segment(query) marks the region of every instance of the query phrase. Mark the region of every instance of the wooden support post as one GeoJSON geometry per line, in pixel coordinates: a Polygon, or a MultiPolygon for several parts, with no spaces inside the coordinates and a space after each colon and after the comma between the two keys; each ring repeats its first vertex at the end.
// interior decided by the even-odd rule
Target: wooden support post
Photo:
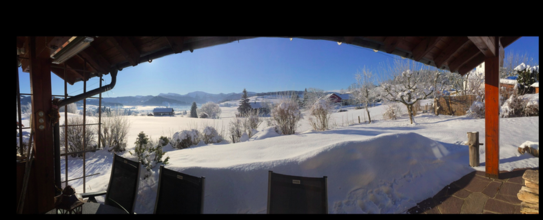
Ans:
{"type": "Polygon", "coordinates": [[[485,141],[486,145],[485,149],[485,164],[486,176],[492,178],[499,179],[499,107],[499,66],[501,54],[503,52],[503,48],[501,47],[499,39],[496,37],[494,46],[497,48],[498,53],[493,56],[487,56],[485,59],[485,141]]]}
{"type": "Polygon", "coordinates": [[[360,125],[360,116],[358,116],[358,121],[360,125]]]}
{"type": "Polygon", "coordinates": [[[468,139],[469,153],[469,163],[471,167],[476,167],[480,165],[479,161],[479,132],[467,132],[468,139]]]}
{"type": "Polygon", "coordinates": [[[48,114],[52,106],[51,79],[51,60],[49,56],[47,47],[44,37],[29,37],[30,65],[30,78],[32,98],[32,124],[33,124],[35,149],[36,179],[40,182],[36,186],[37,195],[34,197],[37,201],[38,208],[37,213],[44,213],[50,210],[54,207],[54,195],[55,191],[54,182],[54,159],[53,136],[51,122],[48,114]]]}

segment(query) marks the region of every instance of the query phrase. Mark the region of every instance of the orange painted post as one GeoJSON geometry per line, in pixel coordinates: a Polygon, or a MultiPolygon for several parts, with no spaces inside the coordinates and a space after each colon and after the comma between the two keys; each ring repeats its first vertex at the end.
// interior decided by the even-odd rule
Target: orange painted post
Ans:
{"type": "Polygon", "coordinates": [[[494,56],[487,56],[485,59],[485,150],[485,172],[487,177],[499,179],[499,104],[499,75],[500,53],[503,53],[503,49],[500,45],[499,39],[496,36],[495,41],[496,50],[498,53],[494,56]]]}

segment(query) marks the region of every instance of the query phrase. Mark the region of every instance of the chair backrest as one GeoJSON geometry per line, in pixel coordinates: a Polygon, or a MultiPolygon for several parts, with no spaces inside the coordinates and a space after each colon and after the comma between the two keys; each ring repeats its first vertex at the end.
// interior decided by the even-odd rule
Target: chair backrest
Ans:
{"type": "Polygon", "coordinates": [[[122,209],[131,214],[135,213],[134,212],[135,202],[135,198],[137,194],[138,188],[140,169],[140,163],[132,161],[128,159],[123,158],[115,154],[113,162],[112,167],[111,175],[109,183],[105,200],[105,204],[116,207],[122,209]]]}
{"type": "Polygon", "coordinates": [[[268,191],[267,214],[328,214],[327,189],[327,177],[325,176],[321,178],[305,177],[286,175],[275,173],[269,170],[268,185],[268,191]]]}
{"type": "Polygon", "coordinates": [[[199,214],[203,213],[204,191],[204,187],[205,177],[197,177],[172,170],[165,168],[161,165],[160,169],[158,186],[154,214],[199,214]]]}

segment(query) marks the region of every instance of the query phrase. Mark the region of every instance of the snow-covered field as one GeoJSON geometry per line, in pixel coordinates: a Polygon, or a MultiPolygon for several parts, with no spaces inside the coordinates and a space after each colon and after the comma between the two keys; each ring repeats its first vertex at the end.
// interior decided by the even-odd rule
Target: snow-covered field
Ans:
{"type": "MultiPolygon", "coordinates": [[[[407,115],[393,121],[381,119],[386,106],[369,107],[373,123],[364,123],[365,109],[357,110],[352,107],[343,107],[349,111],[332,113],[334,129],[322,132],[311,131],[306,112],[295,135],[281,136],[263,122],[257,134],[246,142],[231,144],[225,142],[217,144],[197,146],[181,150],[165,147],[166,155],[170,157],[169,162],[165,167],[192,175],[206,177],[204,213],[266,213],[268,170],[283,174],[313,177],[328,176],[328,213],[402,213],[423,200],[434,195],[445,186],[474,170],[485,171],[485,145],[480,148],[480,166],[471,168],[468,161],[467,132],[478,131],[480,135],[480,142],[485,143],[484,119],[474,119],[463,116],[420,114],[415,117],[416,124],[410,125],[407,115]],[[362,117],[362,124],[358,124],[358,116],[362,117]]],[[[518,118],[500,118],[500,170],[511,170],[516,168],[539,167],[539,159],[530,155],[518,153],[517,147],[526,141],[539,142],[539,117],[522,117],[518,118]]],[[[220,132],[222,127],[225,131],[237,110],[238,101],[230,101],[233,107],[222,107],[221,119],[197,119],[178,116],[171,117],[127,116],[131,122],[127,149],[132,150],[138,133],[142,131],[154,139],[164,136],[170,137],[180,130],[212,125],[220,132]]],[[[86,174],[97,174],[87,178],[86,192],[106,190],[110,178],[112,155],[105,150],[86,154],[86,174]]],[[[135,213],[152,213],[155,203],[158,174],[158,165],[151,178],[140,181],[135,213]]],[[[69,157],[69,179],[82,176],[82,160],[69,157]]],[[[78,192],[84,191],[82,179],[69,182],[78,192]]],[[[136,160],[135,157],[126,152],[119,155],[136,160]]],[[[66,166],[63,158],[60,167],[66,166]]],[[[424,99],[422,106],[430,101],[424,99]]],[[[97,198],[101,203],[104,198],[97,198]]],[[[61,124],[64,120],[62,113],[61,124]]]]}

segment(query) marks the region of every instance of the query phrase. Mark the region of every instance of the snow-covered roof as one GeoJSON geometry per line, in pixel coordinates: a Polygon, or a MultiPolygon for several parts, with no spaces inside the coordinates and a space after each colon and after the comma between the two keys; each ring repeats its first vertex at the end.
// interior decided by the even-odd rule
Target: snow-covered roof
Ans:
{"type": "Polygon", "coordinates": [[[332,93],[328,94],[324,97],[329,98],[334,94],[341,98],[342,100],[346,100],[349,99],[350,95],[348,94],[332,93]]]}
{"type": "Polygon", "coordinates": [[[255,102],[257,103],[253,102],[249,102],[249,103],[251,107],[251,108],[255,109],[260,108],[262,108],[261,102],[255,102]]]}
{"type": "Polygon", "coordinates": [[[169,113],[173,112],[173,108],[155,108],[154,107],[153,112],[157,113],[161,112],[159,113],[169,113]]]}
{"type": "Polygon", "coordinates": [[[512,76],[506,77],[506,79],[517,80],[518,79],[518,75],[514,75],[516,76],[512,76]]]}
{"type": "Polygon", "coordinates": [[[535,66],[525,65],[527,64],[522,63],[513,69],[516,71],[522,71],[527,70],[529,72],[539,72],[539,65],[535,66]]]}
{"type": "Polygon", "coordinates": [[[515,85],[517,82],[517,80],[507,79],[500,79],[500,83],[503,84],[508,84],[515,85]]]}
{"type": "Polygon", "coordinates": [[[531,87],[539,87],[539,84],[540,83],[536,82],[532,84],[531,87]]]}

